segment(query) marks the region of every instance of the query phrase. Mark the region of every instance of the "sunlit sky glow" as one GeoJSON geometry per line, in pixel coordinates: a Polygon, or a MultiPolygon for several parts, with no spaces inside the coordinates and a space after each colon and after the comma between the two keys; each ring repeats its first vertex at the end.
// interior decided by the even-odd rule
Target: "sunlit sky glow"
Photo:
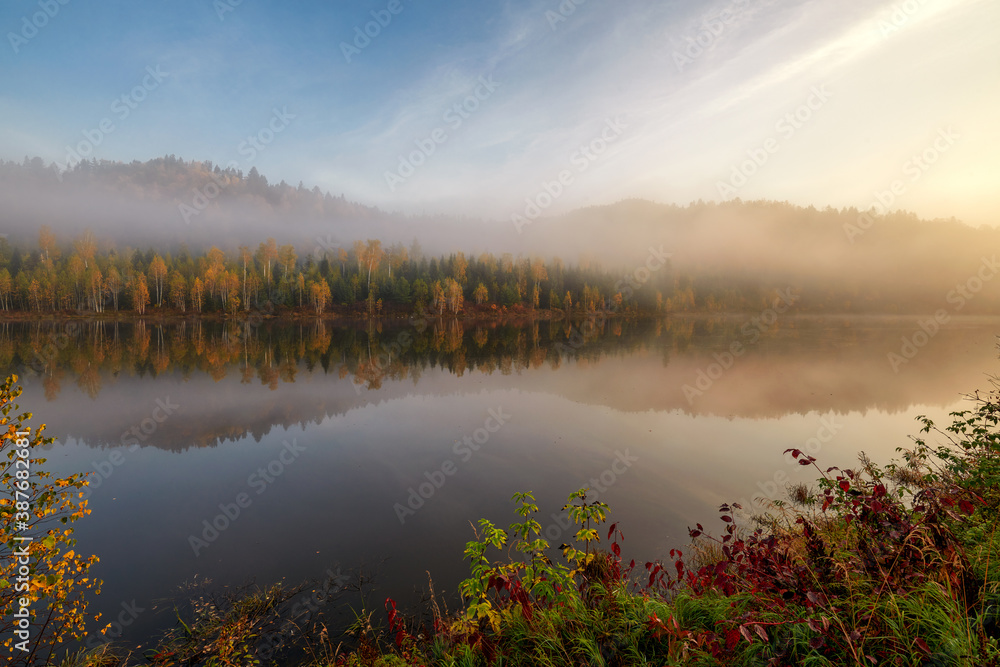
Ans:
{"type": "Polygon", "coordinates": [[[891,205],[929,218],[955,216],[972,224],[1000,223],[1000,4],[992,0],[825,1],[732,0],[723,2],[628,0],[563,0],[561,16],[559,0],[516,0],[495,2],[198,0],[6,2],[0,8],[0,158],[21,160],[25,155],[65,163],[69,146],[100,138],[90,157],[127,161],[168,155],[258,169],[271,179],[317,186],[391,211],[459,213],[507,219],[567,170],[571,177],[547,213],[634,197],[683,204],[699,199],[778,199],[803,205],[868,207],[899,178],[904,186],[891,205]],[[388,185],[386,175],[433,137],[446,137],[411,175],[388,185]],[[367,45],[345,56],[344,49],[374,16],[391,19],[367,45]],[[294,115],[270,143],[253,150],[243,141],[286,122],[274,120],[274,109],[294,115]],[[144,82],[153,84],[131,108],[113,102],[144,82]],[[604,132],[608,148],[591,159],[578,151],[604,132]],[[755,154],[761,163],[743,182],[732,173],[755,154]],[[448,111],[478,90],[480,98],[464,116],[448,111]],[[923,168],[907,161],[926,151],[937,160],[923,168]],[[147,69],[166,73],[161,82],[147,76],[147,69]],[[41,28],[24,28],[34,15],[41,28]],[[43,4],[55,15],[40,19],[43,4]]]}

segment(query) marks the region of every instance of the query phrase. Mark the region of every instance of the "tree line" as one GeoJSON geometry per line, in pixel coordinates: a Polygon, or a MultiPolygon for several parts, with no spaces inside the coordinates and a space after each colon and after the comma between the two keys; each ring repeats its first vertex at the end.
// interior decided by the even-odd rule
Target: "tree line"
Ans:
{"type": "Polygon", "coordinates": [[[88,230],[75,239],[61,242],[48,226],[40,227],[36,248],[19,248],[0,238],[0,310],[42,313],[77,311],[98,313],[127,311],[142,315],[152,312],[237,314],[253,310],[310,309],[318,315],[340,305],[375,317],[390,308],[430,312],[439,315],[456,315],[476,306],[476,310],[529,309],[560,309],[589,312],[612,310],[627,312],[671,310],[695,305],[692,286],[674,278],[667,262],[653,271],[641,268],[629,274],[608,270],[590,262],[570,266],[559,259],[486,253],[475,256],[461,252],[428,258],[417,243],[384,245],[379,239],[357,240],[349,247],[319,248],[302,257],[296,247],[269,238],[254,246],[244,245],[228,253],[214,246],[195,254],[182,245],[176,253],[131,249],[118,250],[111,240],[99,240],[88,230]]]}

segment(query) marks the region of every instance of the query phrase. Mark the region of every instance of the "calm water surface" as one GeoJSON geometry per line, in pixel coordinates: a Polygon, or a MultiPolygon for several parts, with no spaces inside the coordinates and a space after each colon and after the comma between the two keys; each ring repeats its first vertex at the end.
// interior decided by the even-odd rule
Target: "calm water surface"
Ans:
{"type": "Polygon", "coordinates": [[[924,413],[944,422],[949,411],[962,408],[962,394],[988,386],[988,376],[998,370],[996,342],[1000,319],[954,319],[896,370],[886,357],[918,329],[915,318],[787,317],[751,340],[743,316],[718,319],[478,326],[441,322],[415,328],[410,325],[228,324],[0,324],[0,364],[22,375],[21,404],[59,440],[50,448],[48,468],[60,473],[93,471],[92,515],[77,525],[78,550],[101,556],[94,573],[106,582],[93,610],[117,615],[125,602],[144,609],[120,639],[139,643],[174,622],[173,607],[182,586],[198,579],[217,586],[322,579],[327,571],[373,575],[372,609],[388,596],[415,605],[430,573],[438,593],[451,594],[468,571],[461,554],[480,516],[507,526],[514,518],[510,496],[518,490],[534,491],[550,542],[569,539],[558,512],[571,490],[594,487],[624,531],[626,556],[648,561],[686,543],[688,525],[713,523],[719,503],[766,494],[778,497],[787,480],[810,480],[813,476],[782,458],[787,447],[807,448],[825,465],[852,465],[859,450],[885,462],[918,431],[913,417],[924,413]],[[725,353],[738,341],[746,352],[730,360],[725,353]]]}

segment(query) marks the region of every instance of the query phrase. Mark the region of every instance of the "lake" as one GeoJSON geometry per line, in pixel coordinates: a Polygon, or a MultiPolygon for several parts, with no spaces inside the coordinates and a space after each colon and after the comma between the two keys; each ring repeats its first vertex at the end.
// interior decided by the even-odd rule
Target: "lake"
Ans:
{"type": "Polygon", "coordinates": [[[913,418],[923,413],[944,424],[950,411],[963,408],[962,394],[987,387],[998,366],[996,340],[1000,319],[955,317],[935,331],[923,318],[782,316],[768,326],[749,326],[752,316],[520,323],[394,322],[342,325],[327,323],[0,323],[0,365],[21,375],[21,405],[58,440],[48,448],[48,469],[60,473],[92,471],[91,515],[77,524],[78,550],[99,555],[103,593],[90,609],[127,620],[120,639],[135,643],[174,623],[174,601],[197,582],[210,587],[323,579],[329,573],[370,576],[369,609],[381,610],[386,595],[412,607],[432,577],[438,595],[450,596],[469,570],[462,553],[480,516],[506,526],[515,519],[510,498],[515,491],[534,491],[547,537],[555,546],[571,537],[560,511],[569,493],[585,485],[595,489],[625,533],[625,557],[649,561],[687,543],[687,527],[699,522],[718,531],[717,506],[731,500],[749,506],[754,495],[780,498],[788,481],[811,481],[815,473],[786,461],[782,451],[794,447],[809,451],[824,466],[851,467],[862,449],[877,462],[889,461],[919,428],[913,418]]]}

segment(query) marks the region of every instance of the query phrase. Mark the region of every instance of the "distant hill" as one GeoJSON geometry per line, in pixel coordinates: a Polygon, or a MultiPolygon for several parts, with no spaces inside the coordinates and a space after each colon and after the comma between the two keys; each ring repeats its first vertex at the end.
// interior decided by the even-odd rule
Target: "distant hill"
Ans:
{"type": "Polygon", "coordinates": [[[684,207],[633,200],[578,210],[550,220],[541,219],[524,228],[523,235],[540,247],[557,247],[567,256],[594,254],[604,258],[641,257],[651,244],[673,253],[672,264],[679,273],[697,277],[704,283],[753,281],[762,284],[787,283],[801,287],[806,295],[837,292],[843,304],[853,293],[855,305],[897,305],[901,312],[911,312],[918,302],[924,310],[938,307],[961,312],[993,312],[983,302],[1000,294],[1000,266],[993,267],[993,257],[1000,259],[1000,231],[993,227],[973,228],[954,219],[926,221],[906,212],[879,215],[854,209],[805,208],[781,202],[735,200],[719,204],[699,202],[684,207]],[[965,297],[958,289],[971,281],[965,297]],[[981,280],[982,291],[972,293],[981,280]]]}
{"type": "Polygon", "coordinates": [[[254,168],[247,173],[214,165],[210,162],[189,162],[169,156],[142,162],[83,161],[63,173],[37,158],[18,163],[0,161],[0,222],[12,243],[35,242],[39,225],[47,224],[60,236],[73,236],[89,228],[99,237],[114,237],[120,245],[170,247],[185,243],[193,249],[210,245],[235,248],[248,238],[279,237],[306,250],[317,245],[348,244],[356,238],[412,239],[415,233],[435,222],[446,228],[449,220],[429,217],[417,219],[388,213],[318,189],[270,182],[254,168]]]}

